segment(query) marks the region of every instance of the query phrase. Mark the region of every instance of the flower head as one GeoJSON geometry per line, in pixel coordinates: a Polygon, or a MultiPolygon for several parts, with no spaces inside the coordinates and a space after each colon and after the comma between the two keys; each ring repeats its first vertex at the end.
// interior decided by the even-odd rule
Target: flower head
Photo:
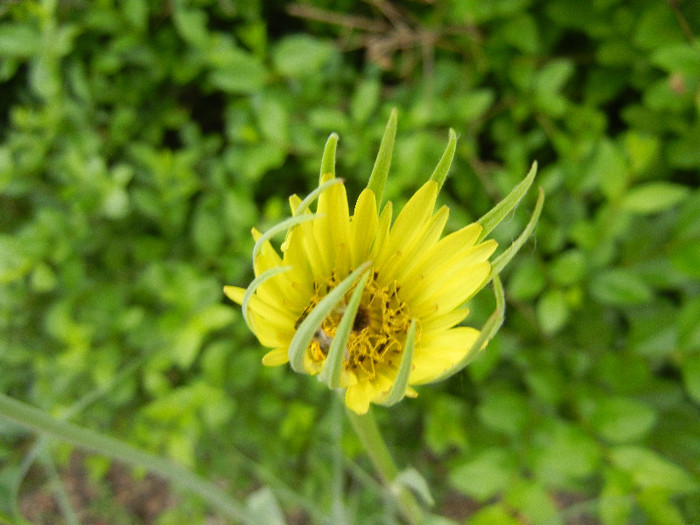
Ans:
{"type": "Polygon", "coordinates": [[[263,365],[275,366],[290,362],[294,370],[317,376],[334,389],[344,389],[346,405],[360,415],[368,410],[370,403],[392,404],[407,396],[417,395],[413,387],[445,378],[463,367],[493,334],[460,324],[469,314],[464,304],[494,276],[494,267],[490,259],[498,245],[492,240],[483,240],[486,226],[476,222],[448,235],[442,235],[450,211],[445,205],[435,210],[436,197],[453,156],[455,136],[451,133],[450,145],[434,177],[420,187],[393,219],[394,211],[391,201],[379,208],[381,185],[371,184],[383,176],[373,177],[350,211],[344,183],[333,175],[336,136],[327,145],[319,188],[303,202],[297,195],[290,198],[292,217],[264,235],[255,230],[254,270],[257,277],[248,288],[225,287],[226,295],[243,306],[247,322],[263,346],[272,348],[263,358],[263,365]],[[279,230],[287,233],[278,251],[269,240],[279,230]],[[317,207],[312,211],[311,201],[318,197],[317,207]]]}

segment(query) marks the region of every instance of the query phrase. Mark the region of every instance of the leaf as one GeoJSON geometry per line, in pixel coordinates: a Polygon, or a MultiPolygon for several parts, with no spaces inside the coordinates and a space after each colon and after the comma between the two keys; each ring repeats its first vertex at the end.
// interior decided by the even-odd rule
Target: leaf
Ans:
{"type": "Polygon", "coordinates": [[[627,270],[619,269],[613,269],[604,271],[591,279],[590,289],[593,296],[602,303],[607,304],[621,305],[640,304],[649,302],[653,296],[650,288],[641,278],[627,270]]]}
{"type": "Polygon", "coordinates": [[[699,484],[686,470],[648,449],[636,446],[622,446],[611,450],[610,457],[612,463],[630,474],[636,485],[641,488],[659,487],[671,492],[686,493],[698,490],[699,484]]]}
{"type": "Polygon", "coordinates": [[[250,494],[247,499],[246,505],[252,525],[285,525],[286,522],[282,511],[272,491],[267,487],[263,487],[250,494]]]}
{"type": "Polygon", "coordinates": [[[696,77],[700,76],[700,45],[697,41],[692,43],[680,43],[667,45],[657,50],[651,57],[651,62],[670,73],[680,73],[686,76],[692,77],[696,77]]]}
{"type": "Polygon", "coordinates": [[[334,44],[302,33],[284,37],[277,45],[272,54],[274,68],[282,75],[293,78],[300,78],[315,74],[329,61],[335,50],[334,44]]]}
{"type": "Polygon", "coordinates": [[[657,419],[656,412],[646,404],[631,399],[621,398],[603,398],[598,400],[591,421],[592,425],[601,436],[612,443],[623,443],[638,440],[647,435],[656,423],[657,419]]]}
{"type": "Polygon", "coordinates": [[[700,405],[700,354],[693,354],[684,358],[681,367],[684,386],[688,394],[696,403],[700,405]]]}
{"type": "Polygon", "coordinates": [[[400,472],[394,480],[392,484],[402,485],[410,489],[414,492],[428,505],[434,505],[434,500],[431,494],[429,484],[421,474],[415,468],[409,468],[400,472]]]}
{"type": "Polygon", "coordinates": [[[463,493],[480,501],[485,501],[506,490],[514,473],[514,460],[510,453],[500,448],[490,448],[451,471],[449,476],[451,484],[463,493]]]}
{"type": "Polygon", "coordinates": [[[621,204],[621,209],[631,212],[641,214],[648,214],[663,211],[681,202],[687,197],[689,190],[686,186],[667,182],[650,182],[632,188],[622,199],[621,204]]]}
{"type": "Polygon", "coordinates": [[[0,56],[10,58],[28,58],[34,55],[38,52],[41,42],[41,36],[37,29],[28,25],[20,25],[4,24],[0,26],[0,56]]]}
{"type": "Polygon", "coordinates": [[[241,93],[253,93],[262,89],[267,79],[267,71],[259,59],[248,53],[238,49],[231,49],[225,57],[225,63],[221,65],[210,73],[209,78],[210,83],[225,92],[234,94],[241,93]]]}
{"type": "Polygon", "coordinates": [[[513,272],[509,280],[507,288],[509,292],[509,296],[520,301],[527,301],[537,296],[542,290],[546,283],[546,279],[544,271],[536,259],[527,259],[523,260],[521,258],[520,263],[513,272]]]}
{"type": "Polygon", "coordinates": [[[547,292],[541,297],[537,304],[536,312],[539,324],[544,333],[550,335],[559,331],[566,323],[569,317],[569,310],[565,295],[562,290],[554,289],[547,292]]]}

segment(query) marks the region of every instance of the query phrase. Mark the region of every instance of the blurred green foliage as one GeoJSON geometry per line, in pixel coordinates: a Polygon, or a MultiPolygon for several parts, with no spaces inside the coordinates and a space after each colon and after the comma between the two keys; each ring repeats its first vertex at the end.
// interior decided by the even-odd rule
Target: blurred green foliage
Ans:
{"type": "MultiPolygon", "coordinates": [[[[538,159],[547,200],[534,245],[513,262],[505,277],[509,307],[506,325],[482,358],[447,383],[422,389],[418,398],[377,414],[401,463],[414,465],[429,481],[438,512],[475,524],[565,524],[585,516],[599,524],[691,524],[700,522],[700,43],[700,4],[691,1],[453,0],[250,2],[231,0],[101,0],[95,1],[7,0],[0,9],[0,390],[60,416],[83,399],[74,421],[176,459],[209,478],[223,480],[266,523],[283,523],[283,513],[305,522],[343,514],[353,523],[381,523],[392,510],[364,470],[368,465],[350,429],[340,429],[337,405],[315,381],[259,365],[262,351],[220,289],[224,283],[246,285],[250,279],[251,227],[265,228],[287,215],[286,196],[309,191],[316,183],[322,147],[330,131],[341,134],[337,171],[356,195],[366,182],[390,108],[399,107],[399,132],[386,197],[401,202],[430,175],[453,126],[460,136],[455,163],[440,199],[451,206],[451,229],[476,219],[523,177],[532,160],[538,159]],[[344,498],[333,488],[347,475],[344,498]],[[353,461],[342,463],[339,446],[353,461]]],[[[22,460],[32,439],[0,419],[0,515],[12,516],[22,460]]],[[[204,505],[180,494],[181,504],[162,513],[159,524],[203,520],[204,505]]],[[[526,222],[527,205],[495,233],[506,245],[526,222]]],[[[492,307],[488,296],[476,298],[470,320],[481,322],[492,307]]],[[[95,481],[104,476],[106,465],[95,458],[87,464],[95,481]]],[[[110,508],[112,523],[135,519],[110,508]]]]}

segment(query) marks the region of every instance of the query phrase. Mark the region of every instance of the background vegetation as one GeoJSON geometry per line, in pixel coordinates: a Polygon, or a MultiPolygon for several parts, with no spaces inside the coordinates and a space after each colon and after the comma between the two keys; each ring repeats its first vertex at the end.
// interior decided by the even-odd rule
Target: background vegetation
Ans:
{"type": "MultiPolygon", "coordinates": [[[[428,479],[439,512],[461,524],[700,524],[700,50],[700,3],[684,0],[547,0],[398,0],[267,2],[224,0],[6,0],[0,12],[0,391],[81,425],[169,457],[224,487],[267,523],[386,523],[394,512],[335,401],[316,380],[260,365],[262,350],[221,290],[223,285],[250,282],[251,226],[263,229],[287,215],[286,196],[307,193],[316,183],[323,144],[330,131],[339,132],[338,170],[355,196],[366,183],[389,110],[399,108],[399,129],[387,196],[401,202],[430,175],[453,126],[460,136],[456,159],[440,199],[451,206],[451,229],[476,219],[523,177],[535,159],[548,197],[534,242],[518,256],[505,276],[508,309],[505,327],[479,360],[447,383],[421,389],[419,398],[376,413],[400,464],[414,466],[428,479]]],[[[143,523],[223,522],[200,499],[59,443],[40,450],[34,436],[0,417],[0,516],[20,524],[22,514],[33,523],[143,523]]],[[[496,232],[506,245],[526,222],[528,203],[496,232]]],[[[475,301],[470,322],[481,323],[493,306],[488,294],[475,301]]]]}

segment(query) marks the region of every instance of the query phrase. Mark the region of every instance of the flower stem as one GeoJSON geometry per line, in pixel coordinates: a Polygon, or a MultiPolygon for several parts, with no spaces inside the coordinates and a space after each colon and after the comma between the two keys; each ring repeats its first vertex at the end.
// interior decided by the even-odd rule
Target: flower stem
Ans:
{"type": "Polygon", "coordinates": [[[359,415],[347,408],[346,412],[354,430],[362,443],[372,463],[385,485],[396,490],[396,496],[400,510],[405,519],[412,525],[421,524],[423,515],[421,507],[407,487],[402,485],[391,487],[399,473],[397,466],[381,434],[371,409],[365,415],[359,415]]]}

